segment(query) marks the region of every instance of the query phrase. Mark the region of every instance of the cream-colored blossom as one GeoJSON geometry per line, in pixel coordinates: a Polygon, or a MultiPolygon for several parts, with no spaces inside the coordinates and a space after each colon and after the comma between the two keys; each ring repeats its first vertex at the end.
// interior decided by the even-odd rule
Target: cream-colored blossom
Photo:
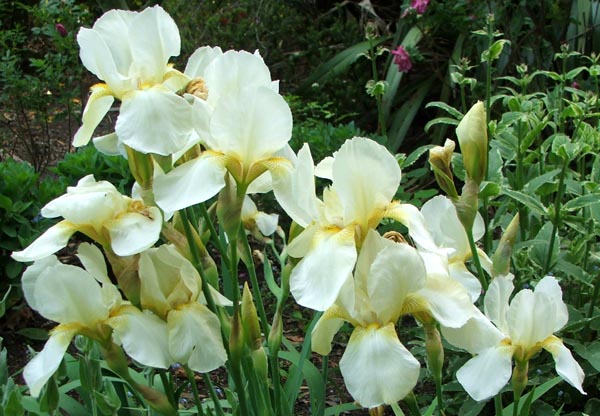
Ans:
{"type": "Polygon", "coordinates": [[[63,217],[64,219],[49,229],[25,249],[11,255],[17,261],[32,261],[52,254],[66,246],[70,237],[78,231],[88,236],[106,248],[111,248],[118,256],[129,256],[140,252],[150,247],[158,240],[162,224],[162,216],[158,208],[145,206],[142,201],[123,196],[111,183],[104,181],[96,182],[92,174],[80,179],[76,187],[67,187],[67,193],[51,201],[42,208],[41,214],[47,218],[63,217]]]}

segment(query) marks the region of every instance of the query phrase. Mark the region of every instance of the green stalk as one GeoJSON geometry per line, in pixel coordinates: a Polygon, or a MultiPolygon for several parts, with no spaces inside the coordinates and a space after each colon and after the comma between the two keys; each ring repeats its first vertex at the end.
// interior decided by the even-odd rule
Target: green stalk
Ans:
{"type": "Polygon", "coordinates": [[[495,412],[496,416],[503,416],[503,412],[502,397],[500,391],[494,398],[495,412]]]}
{"type": "Polygon", "coordinates": [[[191,386],[195,403],[198,410],[198,415],[200,416],[204,416],[204,411],[203,413],[202,404],[199,395],[198,389],[195,380],[194,373],[187,365],[183,365],[189,382],[191,386]]]}
{"type": "Polygon", "coordinates": [[[169,380],[164,369],[157,369],[159,376],[164,387],[165,393],[169,402],[173,405],[174,409],[178,407],[174,397],[173,392],[172,384],[169,380]]]}
{"type": "Polygon", "coordinates": [[[569,161],[565,159],[560,173],[557,194],[554,201],[554,215],[552,233],[551,235],[543,273],[546,274],[550,267],[551,260],[556,238],[556,234],[561,222],[560,210],[562,197],[564,192],[564,183],[567,169],[569,161]]]}
{"type": "Polygon", "coordinates": [[[212,380],[211,380],[209,375],[205,373],[202,373],[203,380],[207,386],[208,390],[209,388],[209,393],[213,402],[218,415],[222,416],[226,415],[225,414],[221,406],[220,400],[216,394],[212,380]]]}
{"type": "MultiPolygon", "coordinates": [[[[257,307],[263,330],[263,332],[265,335],[269,333],[269,326],[261,293],[256,271],[252,258],[250,258],[250,264],[248,265],[248,269],[249,275],[253,290],[253,296],[257,303],[257,307]]],[[[246,246],[247,252],[250,253],[250,257],[252,256],[252,252],[247,238],[244,238],[244,243],[246,246]]]]}
{"type": "MultiPolygon", "coordinates": [[[[489,128],[489,121],[491,117],[491,100],[492,78],[492,60],[490,54],[487,54],[486,69],[486,88],[485,105],[487,121],[486,122],[487,133],[490,140],[488,140],[488,155],[489,153],[489,143],[491,139],[489,128]]],[[[484,222],[484,235],[483,239],[484,249],[488,254],[491,251],[492,243],[492,236],[489,230],[490,219],[488,209],[488,197],[484,197],[482,200],[482,215],[484,222]]],[[[493,43],[494,33],[493,17],[491,14],[487,19],[487,46],[488,52],[493,43]]],[[[488,177],[489,162],[486,167],[485,181],[488,177]]],[[[486,281],[485,278],[480,271],[480,280],[486,281]]],[[[475,257],[477,253],[473,252],[473,256],[475,257]]],[[[478,271],[482,268],[479,266],[478,271]]],[[[487,282],[485,287],[487,290],[487,282]]],[[[477,262],[479,261],[477,257],[477,262]]]]}
{"type": "Polygon", "coordinates": [[[203,268],[198,248],[195,243],[192,231],[186,209],[179,211],[181,216],[185,234],[187,239],[195,268],[197,269],[201,277],[202,283],[202,290],[206,300],[208,308],[214,313],[220,316],[210,290],[208,281],[204,275],[204,268],[203,268]]]}
{"type": "Polygon", "coordinates": [[[488,283],[486,278],[480,261],[478,252],[477,251],[477,247],[474,240],[472,229],[466,229],[466,231],[472,255],[472,259],[477,271],[478,276],[477,276],[481,284],[484,291],[488,290],[488,283]]]}
{"type": "MultiPolygon", "coordinates": [[[[375,98],[377,107],[378,115],[378,122],[380,127],[380,131],[382,136],[387,137],[387,131],[385,121],[385,116],[383,112],[382,103],[382,98],[380,94],[375,94],[375,98]]],[[[376,53],[373,46],[373,40],[369,38],[370,57],[372,74],[375,85],[379,80],[378,74],[376,66],[376,53]]]]}
{"type": "Polygon", "coordinates": [[[225,249],[222,244],[217,231],[212,221],[204,203],[199,204],[202,216],[209,229],[212,239],[220,253],[222,257],[226,258],[227,254],[225,249]]]}

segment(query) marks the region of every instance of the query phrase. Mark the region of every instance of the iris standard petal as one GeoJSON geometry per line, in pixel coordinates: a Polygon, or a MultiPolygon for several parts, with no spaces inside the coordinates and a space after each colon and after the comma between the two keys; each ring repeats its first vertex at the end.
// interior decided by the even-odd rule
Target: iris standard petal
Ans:
{"type": "Polygon", "coordinates": [[[142,153],[155,153],[161,155],[169,155],[176,152],[186,145],[193,130],[192,115],[192,107],[185,99],[162,87],[158,86],[148,89],[132,91],[123,97],[119,115],[116,122],[115,131],[121,142],[142,153]]]}
{"type": "Polygon", "coordinates": [[[270,87],[271,83],[271,77],[270,72],[264,61],[260,56],[244,51],[238,51],[230,50],[213,60],[207,67],[203,77],[209,89],[208,101],[211,106],[215,107],[222,97],[230,95],[244,88],[261,86],[270,87]]]}
{"type": "Polygon", "coordinates": [[[53,254],[66,246],[70,238],[76,231],[75,225],[67,221],[61,221],[47,230],[39,237],[27,247],[23,250],[11,253],[11,257],[17,261],[22,262],[34,261],[53,254]]]}
{"type": "Polygon", "coordinates": [[[179,55],[181,43],[179,32],[176,24],[169,14],[164,11],[160,6],[153,6],[138,13],[132,18],[128,34],[133,61],[133,72],[146,82],[160,83],[166,71],[169,57],[179,55]]]}
{"type": "Polygon", "coordinates": [[[191,369],[203,373],[211,371],[223,365],[227,359],[227,355],[223,345],[218,317],[205,306],[198,303],[189,303],[171,311],[168,316],[169,340],[169,351],[177,361],[187,363],[191,369]]]}
{"type": "Polygon", "coordinates": [[[212,61],[218,57],[223,55],[222,49],[218,47],[203,46],[195,50],[189,58],[184,71],[184,74],[190,77],[203,77],[207,67],[212,61]]]}
{"type": "Polygon", "coordinates": [[[106,264],[104,257],[99,248],[94,245],[87,243],[81,243],[78,248],[77,256],[87,272],[91,274],[97,281],[103,284],[111,284],[110,278],[108,276],[106,264]]]}
{"type": "Polygon", "coordinates": [[[559,338],[553,336],[544,342],[544,348],[552,354],[555,362],[555,368],[560,377],[561,377],[571,385],[581,392],[582,394],[586,394],[582,386],[584,378],[584,372],[572,355],[570,351],[562,342],[559,338]]]}
{"type": "Polygon", "coordinates": [[[391,323],[383,327],[371,326],[367,328],[357,327],[352,334],[340,363],[341,372],[348,390],[352,396],[361,406],[370,408],[385,404],[392,404],[404,398],[415,386],[418,380],[420,369],[420,364],[400,342],[395,330],[394,325],[391,323]]]}
{"type": "Polygon", "coordinates": [[[429,200],[422,206],[421,211],[425,219],[428,228],[431,232],[436,244],[442,248],[450,248],[454,250],[450,255],[450,259],[456,258],[464,261],[471,252],[466,232],[458,217],[456,209],[451,200],[445,196],[439,195],[429,200]]]}
{"type": "Polygon", "coordinates": [[[511,377],[512,369],[512,361],[513,347],[509,346],[499,346],[482,351],[476,356],[471,359],[457,371],[456,377],[465,390],[474,400],[479,401],[485,400],[494,396],[504,387],[511,377]]]}
{"type": "MultiPolygon", "coordinates": [[[[131,80],[128,79],[126,72],[121,72],[125,68],[118,68],[113,54],[106,41],[98,30],[81,28],[77,36],[77,40],[80,47],[80,51],[79,55],[82,62],[87,69],[108,85],[112,93],[118,98],[131,87],[131,80]]],[[[125,47],[129,47],[122,39],[126,34],[118,37],[125,47]]],[[[105,16],[114,16],[118,18],[117,14],[107,14],[105,16]]],[[[130,62],[127,62],[127,68],[130,62]]]]}
{"type": "Polygon", "coordinates": [[[546,276],[536,284],[534,292],[537,294],[540,293],[544,293],[553,302],[556,307],[556,315],[552,318],[548,317],[548,319],[554,319],[554,327],[553,332],[556,332],[566,325],[568,321],[568,310],[566,305],[562,299],[562,290],[557,280],[552,276],[546,276]]]}
{"type": "Polygon", "coordinates": [[[167,212],[172,212],[206,201],[218,193],[225,185],[225,176],[227,172],[222,157],[209,153],[205,153],[199,157],[177,167],[167,174],[159,174],[155,175],[153,187],[156,202],[160,208],[167,212]]]}
{"type": "Polygon", "coordinates": [[[290,279],[290,289],[297,303],[303,306],[313,309],[323,311],[334,303],[345,281],[350,278],[357,256],[354,239],[354,233],[348,229],[336,231],[321,230],[316,233],[310,250],[293,270],[290,279]]]}
{"type": "Polygon", "coordinates": [[[515,295],[510,304],[507,314],[507,325],[509,329],[509,335],[514,345],[522,345],[526,350],[553,334],[555,325],[554,318],[556,315],[556,306],[551,298],[542,293],[536,294],[528,289],[523,289],[515,295]]]}
{"type": "Polygon", "coordinates": [[[128,212],[121,215],[106,225],[110,235],[112,248],[115,253],[120,256],[128,256],[139,253],[153,246],[159,239],[162,226],[162,216],[158,207],[147,207],[144,213],[136,212],[128,212]]]}
{"type": "Polygon", "coordinates": [[[507,321],[507,315],[509,307],[509,299],[514,289],[513,278],[512,274],[505,276],[498,276],[491,281],[484,299],[484,311],[486,315],[500,330],[507,334],[509,333],[509,327],[507,321]]]}
{"type": "Polygon", "coordinates": [[[76,133],[73,140],[73,146],[78,147],[86,145],[90,141],[95,129],[110,109],[114,101],[112,93],[105,84],[102,84],[91,87],[91,94],[86,104],[82,117],[82,124],[76,133]]]}
{"type": "Polygon", "coordinates": [[[401,175],[398,163],[393,155],[383,146],[367,138],[356,137],[346,141],[334,155],[332,170],[333,182],[332,187],[340,198],[344,211],[344,219],[345,223],[356,221],[361,225],[367,226],[372,216],[385,208],[393,198],[400,182],[401,175]]]}
{"type": "Polygon", "coordinates": [[[168,332],[166,322],[162,320],[151,312],[143,312],[132,306],[128,306],[121,308],[116,315],[108,320],[107,324],[113,328],[113,336],[116,343],[122,346],[126,353],[135,360],[144,365],[156,368],[167,368],[176,361],[170,356],[168,346],[168,332]]]}
{"type": "Polygon", "coordinates": [[[28,304],[46,318],[64,324],[77,322],[83,326],[92,328],[100,321],[108,318],[109,312],[108,308],[102,301],[101,287],[92,275],[79,267],[61,264],[54,255],[36,262],[25,270],[22,279],[23,291],[28,304]],[[87,294],[83,298],[82,294],[87,294]]]}
{"type": "Polygon", "coordinates": [[[305,143],[298,153],[293,170],[287,174],[273,177],[273,187],[275,196],[278,202],[286,213],[298,224],[303,228],[319,217],[318,209],[319,201],[316,196],[314,172],[314,165],[309,146],[305,143]]]}
{"type": "Polygon", "coordinates": [[[289,107],[282,96],[265,87],[250,88],[246,87],[221,98],[214,110],[210,123],[211,145],[213,149],[235,157],[247,167],[256,162],[269,158],[287,145],[292,133],[292,115],[289,107]]]}
{"type": "Polygon", "coordinates": [[[381,322],[395,322],[401,314],[404,301],[409,294],[422,290],[426,282],[426,271],[422,260],[415,249],[407,244],[400,244],[387,240],[385,248],[379,252],[372,264],[367,279],[367,291],[371,305],[381,322]]]}
{"type": "Polygon", "coordinates": [[[38,397],[43,387],[58,368],[69,345],[76,332],[75,328],[63,329],[59,326],[52,330],[49,338],[44,346],[43,350],[39,353],[27,364],[23,370],[23,377],[30,390],[31,396],[38,397]]]}

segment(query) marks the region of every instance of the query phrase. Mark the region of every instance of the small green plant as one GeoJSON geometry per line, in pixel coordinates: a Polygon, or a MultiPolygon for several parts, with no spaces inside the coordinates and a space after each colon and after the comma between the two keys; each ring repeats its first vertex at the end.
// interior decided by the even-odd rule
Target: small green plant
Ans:
{"type": "Polygon", "coordinates": [[[74,0],[49,0],[30,6],[16,2],[12,8],[0,9],[0,22],[11,22],[10,26],[0,25],[0,48],[3,52],[0,58],[0,82],[3,86],[0,95],[0,106],[3,110],[0,119],[3,129],[0,140],[11,155],[17,153],[30,162],[38,172],[46,167],[57,153],[54,148],[58,134],[64,143],[69,143],[79,119],[86,90],[83,86],[84,74],[79,63],[78,51],[75,45],[75,38],[78,27],[91,19],[87,7],[77,4],[74,0]],[[27,20],[4,18],[4,12],[8,16],[25,16],[27,20]]]}

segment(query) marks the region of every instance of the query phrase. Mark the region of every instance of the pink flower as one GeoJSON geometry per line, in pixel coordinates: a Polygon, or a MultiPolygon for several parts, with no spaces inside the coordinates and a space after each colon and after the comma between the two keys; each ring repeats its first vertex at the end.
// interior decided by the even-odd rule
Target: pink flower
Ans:
{"type": "Polygon", "coordinates": [[[402,46],[398,46],[396,49],[391,51],[391,54],[394,55],[394,64],[398,65],[398,70],[401,72],[409,72],[412,68],[413,65],[409,54],[406,49],[402,46]]]}
{"type": "Polygon", "coordinates": [[[64,25],[60,23],[56,23],[55,26],[55,28],[61,37],[66,37],[68,34],[68,32],[64,25]]]}
{"type": "Polygon", "coordinates": [[[430,0],[412,0],[410,8],[414,9],[415,10],[417,14],[421,15],[425,12],[430,0]]]}

